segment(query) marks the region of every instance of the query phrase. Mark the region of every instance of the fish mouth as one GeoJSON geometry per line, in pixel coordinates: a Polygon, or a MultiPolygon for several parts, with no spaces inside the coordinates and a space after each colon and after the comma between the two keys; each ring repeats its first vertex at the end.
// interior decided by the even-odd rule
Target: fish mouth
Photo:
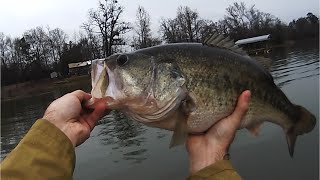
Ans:
{"type": "Polygon", "coordinates": [[[128,97],[121,91],[120,86],[120,82],[114,72],[105,64],[104,67],[106,71],[105,73],[108,80],[108,84],[106,84],[106,89],[104,95],[104,96],[107,100],[107,102],[108,108],[113,109],[120,109],[121,107],[121,105],[126,104],[124,100],[128,97]]]}
{"type": "Polygon", "coordinates": [[[91,73],[92,79],[92,89],[91,94],[92,94],[94,98],[101,99],[106,99],[106,102],[108,106],[108,108],[113,109],[117,109],[117,105],[119,104],[118,100],[124,99],[125,95],[121,92],[120,87],[119,81],[117,79],[115,74],[107,65],[105,61],[105,59],[98,59],[93,61],[92,62],[92,69],[91,73]]]}
{"type": "Polygon", "coordinates": [[[114,73],[109,69],[107,65],[105,65],[106,71],[106,76],[108,77],[109,81],[107,82],[110,82],[106,85],[107,87],[105,94],[105,96],[110,97],[114,99],[121,99],[125,97],[125,96],[121,91],[119,87],[119,81],[116,80],[116,77],[114,73]]]}
{"type": "Polygon", "coordinates": [[[97,60],[93,60],[91,66],[91,75],[92,81],[91,79],[92,85],[92,89],[91,93],[95,98],[99,98],[100,99],[104,97],[105,92],[106,84],[108,84],[108,75],[107,77],[105,66],[104,59],[95,59],[97,60]]]}
{"type": "MultiPolygon", "coordinates": [[[[99,74],[98,80],[94,81],[93,79],[93,88],[91,94],[96,98],[101,99],[105,99],[108,107],[110,109],[125,111],[136,111],[141,113],[146,112],[154,111],[156,109],[157,105],[153,97],[153,93],[149,94],[146,96],[140,95],[142,96],[135,97],[125,94],[122,88],[123,87],[121,79],[117,76],[117,72],[113,72],[115,70],[109,67],[105,61],[103,64],[103,66],[100,61],[100,64],[94,69],[98,69],[99,72],[92,72],[93,75],[96,76],[99,74]]],[[[152,78],[151,82],[155,81],[152,78]]]]}

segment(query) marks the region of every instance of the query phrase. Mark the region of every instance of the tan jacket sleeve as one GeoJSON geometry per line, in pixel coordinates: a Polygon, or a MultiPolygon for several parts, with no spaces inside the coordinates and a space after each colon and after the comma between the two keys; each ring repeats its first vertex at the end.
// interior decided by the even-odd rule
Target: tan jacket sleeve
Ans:
{"type": "Polygon", "coordinates": [[[240,180],[242,179],[232,166],[230,161],[228,160],[223,160],[216,163],[201,170],[187,178],[189,180],[240,180]]]}
{"type": "Polygon", "coordinates": [[[73,146],[67,136],[47,120],[41,119],[36,121],[36,122],[25,136],[12,152],[2,161],[0,169],[1,169],[1,179],[72,179],[73,172],[75,164],[75,151],[73,146]]]}

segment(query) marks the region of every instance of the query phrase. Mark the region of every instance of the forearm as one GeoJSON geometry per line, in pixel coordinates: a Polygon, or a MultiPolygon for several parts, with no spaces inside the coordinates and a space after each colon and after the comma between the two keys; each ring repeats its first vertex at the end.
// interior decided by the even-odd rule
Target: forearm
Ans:
{"type": "Polygon", "coordinates": [[[1,164],[1,177],[4,179],[46,179],[50,178],[61,179],[72,179],[75,162],[75,153],[74,148],[69,139],[55,126],[46,120],[41,119],[36,122],[14,150],[5,158],[1,164]]]}

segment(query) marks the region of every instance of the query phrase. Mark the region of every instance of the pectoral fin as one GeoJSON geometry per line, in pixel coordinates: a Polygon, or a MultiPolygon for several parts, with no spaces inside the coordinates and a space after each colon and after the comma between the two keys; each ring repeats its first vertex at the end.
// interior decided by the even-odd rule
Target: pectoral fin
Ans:
{"type": "Polygon", "coordinates": [[[176,121],[176,123],[173,135],[171,140],[170,147],[170,148],[179,145],[184,144],[186,140],[188,133],[188,128],[187,123],[188,117],[190,113],[196,110],[196,102],[195,98],[192,94],[188,94],[184,100],[182,101],[181,105],[178,110],[174,116],[174,118],[176,121]]]}
{"type": "Polygon", "coordinates": [[[172,147],[184,144],[186,140],[188,132],[187,131],[187,126],[186,119],[182,118],[184,117],[179,117],[181,118],[177,119],[174,131],[170,144],[169,148],[173,148],[172,147]]]}
{"type": "Polygon", "coordinates": [[[194,95],[192,94],[194,93],[189,92],[186,96],[184,100],[183,100],[181,105],[181,109],[183,113],[188,114],[196,110],[197,106],[196,107],[197,102],[196,104],[196,99],[194,95]]]}

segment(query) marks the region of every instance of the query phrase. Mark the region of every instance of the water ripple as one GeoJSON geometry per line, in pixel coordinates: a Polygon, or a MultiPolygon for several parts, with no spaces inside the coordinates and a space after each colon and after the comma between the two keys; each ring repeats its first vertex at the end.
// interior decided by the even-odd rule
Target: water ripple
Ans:
{"type": "Polygon", "coordinates": [[[319,53],[318,49],[313,49],[313,50],[301,52],[297,51],[289,53],[288,54],[287,58],[286,58],[275,60],[271,69],[271,73],[275,80],[276,84],[280,87],[287,84],[291,83],[294,81],[312,77],[315,76],[319,76],[319,53]]]}

